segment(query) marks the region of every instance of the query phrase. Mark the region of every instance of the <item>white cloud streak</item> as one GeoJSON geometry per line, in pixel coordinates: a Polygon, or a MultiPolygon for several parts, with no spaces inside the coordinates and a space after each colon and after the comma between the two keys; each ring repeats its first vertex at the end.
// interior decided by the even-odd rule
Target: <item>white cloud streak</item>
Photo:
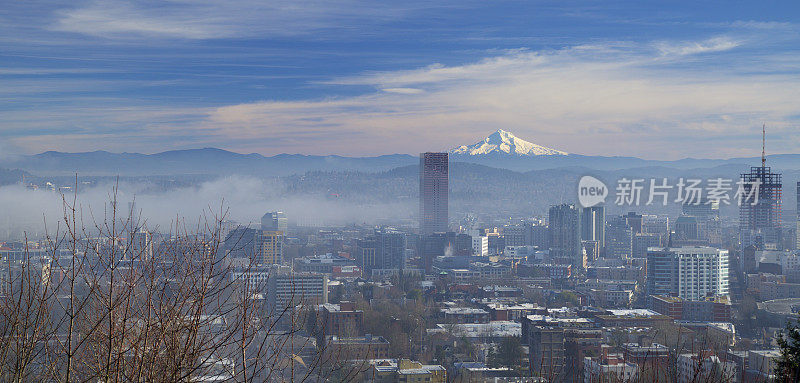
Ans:
{"type": "Polygon", "coordinates": [[[432,7],[428,3],[417,1],[391,2],[379,2],[355,0],[272,0],[268,1],[236,0],[219,1],[209,0],[169,0],[153,3],[148,1],[126,0],[106,0],[83,3],[78,6],[60,11],[51,29],[106,38],[151,37],[186,39],[212,39],[242,37],[254,37],[295,36],[328,29],[345,28],[349,25],[370,25],[398,19],[415,10],[432,7]]]}
{"type": "MultiPolygon", "coordinates": [[[[324,146],[342,153],[360,151],[372,154],[396,152],[401,148],[411,151],[444,149],[472,141],[497,128],[513,131],[519,136],[543,145],[578,153],[614,155],[638,155],[646,158],[719,157],[753,154],[751,148],[743,148],[735,138],[749,135],[763,120],[777,132],[787,132],[796,121],[796,100],[800,95],[800,80],[796,75],[739,73],[714,53],[736,54],[742,43],[724,36],[707,40],[676,43],[632,44],[628,43],[582,46],[543,52],[518,51],[459,66],[431,65],[420,69],[375,73],[332,80],[327,83],[343,86],[371,86],[383,92],[313,101],[280,102],[266,101],[221,107],[212,111],[204,126],[219,135],[253,141],[255,151],[267,136],[287,137],[304,132],[328,132],[324,146]],[[717,63],[728,71],[713,71],[717,63]],[[719,145],[709,146],[711,139],[719,145]]],[[[283,151],[308,151],[309,142],[298,142],[296,147],[283,147],[283,151]]]]}
{"type": "MultiPolygon", "coordinates": [[[[759,146],[746,141],[757,136],[762,122],[767,123],[772,134],[786,136],[772,148],[773,152],[794,152],[798,142],[796,101],[800,95],[799,56],[792,50],[757,51],[769,39],[757,31],[753,34],[722,35],[698,41],[608,42],[546,50],[512,50],[459,65],[433,64],[414,69],[367,73],[315,83],[331,94],[353,94],[352,89],[374,89],[357,95],[282,101],[267,100],[216,107],[179,107],[154,103],[127,105],[126,100],[81,100],[44,110],[12,110],[5,114],[4,130],[14,146],[34,153],[46,150],[103,150],[152,152],[178,148],[213,146],[241,152],[372,155],[440,150],[471,143],[500,127],[534,143],[574,153],[597,155],[630,155],[656,159],[758,155],[759,146]]],[[[47,85],[8,81],[0,95],[17,98],[21,94],[67,89],[92,89],[113,84],[67,79],[47,85]]],[[[130,19],[160,17],[137,8],[131,11],[130,19]]],[[[92,29],[103,35],[140,33],[131,30],[107,31],[101,26],[92,29]]],[[[84,8],[115,12],[114,4],[106,9],[95,3],[84,8]]],[[[175,3],[182,7],[203,7],[203,3],[175,3]]],[[[210,28],[214,29],[213,14],[208,13],[210,28]]],[[[795,35],[782,34],[782,44],[795,35]]],[[[172,20],[172,16],[167,8],[162,14],[172,20]]],[[[230,5],[240,11],[249,7],[230,5]]],[[[72,26],[84,25],[75,19],[72,26]]],[[[190,20],[204,20],[193,15],[190,20]]]]}

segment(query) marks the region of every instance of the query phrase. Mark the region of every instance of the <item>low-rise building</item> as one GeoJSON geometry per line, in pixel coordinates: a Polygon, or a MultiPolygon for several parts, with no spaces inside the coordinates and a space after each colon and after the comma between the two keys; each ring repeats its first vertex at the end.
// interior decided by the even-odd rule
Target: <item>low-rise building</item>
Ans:
{"type": "Polygon", "coordinates": [[[406,359],[392,360],[394,359],[385,359],[383,360],[370,361],[370,369],[366,374],[366,380],[378,383],[397,383],[414,382],[437,383],[447,383],[447,371],[442,365],[426,365],[419,362],[406,359]]]}
{"type": "Polygon", "coordinates": [[[746,373],[746,381],[759,382],[775,381],[776,378],[775,373],[776,363],[780,356],[780,351],[774,349],[772,350],[752,350],[748,352],[748,365],[746,373]]]}
{"type": "Polygon", "coordinates": [[[636,364],[624,361],[622,354],[607,354],[600,357],[585,357],[583,364],[584,375],[583,379],[584,383],[628,382],[636,381],[639,373],[639,368],[636,364]]]}
{"type": "Polygon", "coordinates": [[[321,273],[330,275],[334,273],[334,268],[348,267],[355,266],[356,262],[353,260],[337,254],[326,253],[328,254],[309,257],[305,257],[297,258],[292,261],[294,272],[308,272],[321,273]]]}
{"type": "Polygon", "coordinates": [[[444,319],[450,322],[459,323],[487,323],[489,320],[489,313],[485,310],[477,308],[461,307],[449,307],[441,309],[441,314],[444,319]]]}
{"type": "Polygon", "coordinates": [[[705,322],[731,322],[732,319],[730,299],[726,296],[715,296],[696,301],[686,300],[679,297],[667,296],[649,296],[650,307],[653,311],[669,316],[675,320],[705,322]]]}
{"type": "Polygon", "coordinates": [[[663,345],[656,343],[645,345],[638,343],[625,343],[622,347],[624,361],[638,365],[642,371],[658,372],[666,370],[668,365],[670,352],[669,348],[663,345]]]}
{"type": "Polygon", "coordinates": [[[325,360],[337,360],[341,361],[350,360],[379,359],[389,357],[389,341],[381,336],[374,336],[370,334],[365,334],[364,336],[348,337],[343,337],[331,336],[327,338],[321,351],[326,354],[331,356],[331,359],[322,359],[325,360]]]}
{"type": "Polygon", "coordinates": [[[682,354],[678,356],[677,363],[677,383],[686,383],[712,381],[737,382],[739,377],[735,363],[728,361],[724,361],[710,352],[709,351],[691,354],[682,354]]]}

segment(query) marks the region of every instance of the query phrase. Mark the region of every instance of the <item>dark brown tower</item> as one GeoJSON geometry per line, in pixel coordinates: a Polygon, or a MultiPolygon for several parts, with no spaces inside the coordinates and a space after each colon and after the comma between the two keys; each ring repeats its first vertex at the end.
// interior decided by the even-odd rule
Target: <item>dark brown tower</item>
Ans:
{"type": "Polygon", "coordinates": [[[438,232],[446,232],[448,228],[448,196],[449,172],[448,153],[440,153],[428,152],[420,154],[420,189],[419,193],[420,201],[420,235],[426,235],[438,232]]]}

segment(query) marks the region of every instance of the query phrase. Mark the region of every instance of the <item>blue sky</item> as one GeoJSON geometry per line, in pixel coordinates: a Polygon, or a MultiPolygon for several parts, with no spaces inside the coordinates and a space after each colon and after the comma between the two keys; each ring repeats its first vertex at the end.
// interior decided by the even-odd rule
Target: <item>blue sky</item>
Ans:
{"type": "Polygon", "coordinates": [[[110,150],[151,153],[171,149],[218,147],[239,152],[369,155],[440,150],[474,142],[500,127],[534,143],[580,154],[625,155],[669,159],[688,157],[723,158],[758,154],[761,122],[767,123],[770,153],[793,153],[800,142],[800,6],[797,2],[551,1],[289,1],[210,0],[188,1],[76,1],[5,2],[0,11],[0,152],[35,153],[47,150],[74,151],[110,150]]]}

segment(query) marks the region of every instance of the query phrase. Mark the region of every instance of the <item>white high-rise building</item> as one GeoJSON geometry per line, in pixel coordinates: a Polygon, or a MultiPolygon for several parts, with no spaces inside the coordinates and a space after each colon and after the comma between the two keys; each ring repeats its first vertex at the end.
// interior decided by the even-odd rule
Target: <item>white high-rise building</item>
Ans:
{"type": "Polygon", "coordinates": [[[679,247],[666,249],[652,248],[648,251],[647,269],[647,290],[649,295],[666,295],[677,296],[686,300],[700,300],[708,296],[729,295],[729,268],[728,251],[711,247],[679,247]]]}

